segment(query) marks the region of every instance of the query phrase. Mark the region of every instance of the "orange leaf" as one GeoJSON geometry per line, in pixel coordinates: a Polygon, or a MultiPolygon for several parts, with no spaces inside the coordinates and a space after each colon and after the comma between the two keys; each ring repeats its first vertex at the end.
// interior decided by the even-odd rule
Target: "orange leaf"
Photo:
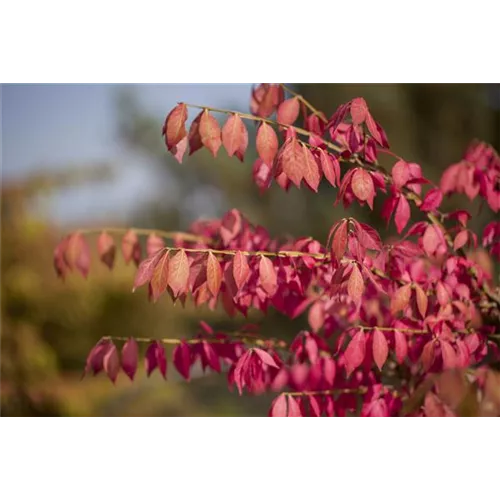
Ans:
{"type": "Polygon", "coordinates": [[[247,257],[239,251],[235,255],[232,264],[233,275],[234,281],[238,290],[240,290],[247,280],[250,274],[250,269],[248,264],[247,257]]]}
{"type": "MultiPolygon", "coordinates": [[[[146,274],[146,283],[149,272],[149,266],[154,266],[150,282],[151,290],[154,302],[156,302],[160,296],[164,293],[168,285],[169,261],[170,255],[168,251],[163,254],[164,255],[158,254],[140,264],[144,267],[144,271],[146,274]]],[[[134,283],[134,288],[142,284],[143,279],[139,279],[140,274],[138,270],[136,279],[136,283],[134,283]]]]}
{"type": "Polygon", "coordinates": [[[416,296],[416,298],[417,306],[420,314],[424,319],[426,314],[428,305],[428,299],[426,294],[422,288],[417,284],[415,284],[416,296]]]}
{"type": "Polygon", "coordinates": [[[348,291],[348,295],[358,304],[363,294],[364,288],[364,281],[361,273],[359,270],[357,265],[354,265],[351,274],[349,278],[347,287],[348,291]]]}
{"type": "Polygon", "coordinates": [[[375,192],[373,180],[371,176],[367,171],[362,168],[357,168],[352,178],[351,185],[352,190],[355,196],[361,201],[367,201],[372,209],[372,205],[373,199],[375,192]]]}
{"type": "Polygon", "coordinates": [[[109,269],[112,269],[114,262],[116,251],[116,246],[113,237],[104,231],[99,235],[97,243],[97,248],[100,259],[109,269]]]}
{"type": "Polygon", "coordinates": [[[406,284],[398,289],[394,294],[391,300],[391,314],[395,315],[397,312],[402,311],[408,306],[410,300],[411,294],[411,284],[406,284]]]}
{"type": "Polygon", "coordinates": [[[188,285],[189,277],[189,262],[185,251],[182,249],[175,254],[175,256],[169,259],[168,274],[168,284],[171,290],[174,298],[185,292],[188,285]]]}
{"type": "Polygon", "coordinates": [[[307,184],[314,192],[318,191],[319,184],[321,179],[319,167],[316,161],[314,156],[311,152],[308,147],[302,145],[303,161],[303,165],[304,179],[307,184]]]}
{"type": "Polygon", "coordinates": [[[344,220],[340,225],[336,231],[333,239],[332,246],[332,250],[338,261],[344,256],[346,248],[348,235],[348,222],[344,220]]]}
{"type": "Polygon", "coordinates": [[[206,110],[202,113],[200,121],[199,130],[202,144],[211,152],[215,158],[222,143],[221,138],[221,131],[218,123],[216,119],[206,110]]]}
{"type": "Polygon", "coordinates": [[[276,292],[278,287],[277,282],[277,275],[273,263],[269,258],[265,256],[261,256],[259,264],[259,283],[269,297],[272,297],[276,292]]]}
{"type": "Polygon", "coordinates": [[[222,129],[222,142],[229,156],[231,157],[240,150],[241,146],[248,142],[248,134],[245,126],[239,115],[233,114],[228,119],[222,129]]]}
{"type": "Polygon", "coordinates": [[[187,132],[185,127],[185,123],[187,119],[187,108],[185,104],[181,103],[176,106],[169,114],[166,119],[164,127],[165,140],[168,149],[170,150],[180,142],[183,138],[187,136],[187,132]]]}
{"type": "Polygon", "coordinates": [[[207,285],[209,290],[215,298],[217,296],[220,290],[222,279],[222,271],[221,266],[216,256],[211,252],[208,253],[206,276],[207,274],[207,285]]]}
{"type": "Polygon", "coordinates": [[[300,109],[299,101],[297,97],[293,97],[282,102],[278,108],[277,115],[277,121],[281,124],[288,125],[292,125],[297,119],[299,115],[300,109]]]}
{"type": "Polygon", "coordinates": [[[299,187],[303,178],[302,163],[303,159],[301,147],[296,138],[290,138],[284,145],[280,158],[281,171],[287,176],[295,186],[299,187]]]}
{"type": "Polygon", "coordinates": [[[266,165],[272,165],[277,152],[279,146],[278,139],[274,130],[274,129],[265,122],[260,125],[257,133],[256,142],[256,148],[259,155],[266,165]]]}

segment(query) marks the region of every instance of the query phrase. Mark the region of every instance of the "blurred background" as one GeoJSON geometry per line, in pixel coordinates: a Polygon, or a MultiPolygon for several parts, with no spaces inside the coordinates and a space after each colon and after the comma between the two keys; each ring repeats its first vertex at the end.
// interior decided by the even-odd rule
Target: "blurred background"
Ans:
{"type": "MultiPolygon", "coordinates": [[[[234,330],[246,322],[257,323],[274,336],[292,336],[305,324],[301,319],[292,323],[277,314],[252,313],[249,318],[226,318],[223,312],[173,306],[167,296],[154,305],[148,302],[144,292],[130,293],[135,268],[124,265],[120,257],[112,273],[94,258],[88,280],[72,274],[64,284],[57,279],[52,265],[53,248],[64,233],[85,226],[130,226],[184,231],[197,218],[218,217],[231,208],[237,208],[254,222],[266,226],[272,235],[312,236],[325,242],[330,226],[345,213],[341,207],[332,207],[337,191],[323,183],[318,194],[292,189],[288,194],[274,186],[262,196],[252,181],[251,169],[257,153],[250,146],[244,164],[222,152],[215,161],[205,150],[179,164],[167,153],[161,135],[163,120],[178,101],[248,112],[251,85],[98,85],[3,85],[1,91],[2,129],[1,239],[1,415],[129,416],[265,416],[273,396],[247,397],[228,392],[225,375],[198,376],[186,384],[169,365],[167,383],[156,373],[148,380],[141,365],[133,384],[121,373],[115,387],[103,376],[80,378],[88,352],[102,335],[165,337],[193,336],[201,319],[215,327],[234,330]]],[[[329,117],[339,104],[363,95],[373,115],[385,128],[392,148],[405,159],[422,164],[425,176],[437,182],[444,168],[459,160],[471,139],[480,138],[500,149],[500,85],[402,85],[290,84],[329,117]]],[[[444,203],[444,209],[465,208],[474,213],[473,228],[480,232],[493,216],[490,210],[459,196],[444,203]]],[[[353,205],[350,214],[377,227],[386,238],[396,232],[392,224],[388,229],[379,217],[382,196],[377,196],[374,212],[353,205]]],[[[192,109],[189,121],[197,115],[192,109]]]]}

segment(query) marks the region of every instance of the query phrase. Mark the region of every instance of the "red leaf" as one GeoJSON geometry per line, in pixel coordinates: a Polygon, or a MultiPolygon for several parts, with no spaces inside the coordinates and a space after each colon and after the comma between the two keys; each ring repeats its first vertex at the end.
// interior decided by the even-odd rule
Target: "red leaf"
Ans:
{"type": "Polygon", "coordinates": [[[271,405],[270,411],[269,413],[270,417],[287,417],[287,403],[285,394],[281,394],[274,399],[271,405]]]}
{"type": "Polygon", "coordinates": [[[302,413],[298,404],[294,398],[293,396],[288,395],[288,417],[302,417],[302,413]]]}
{"type": "Polygon", "coordinates": [[[302,145],[303,161],[303,173],[304,179],[308,186],[315,192],[317,193],[321,177],[319,168],[315,158],[307,146],[302,145]]]}
{"type": "Polygon", "coordinates": [[[229,156],[231,157],[243,147],[241,146],[245,146],[242,155],[243,155],[246,149],[246,144],[248,144],[248,132],[241,118],[237,114],[233,114],[228,119],[222,129],[222,142],[229,156]]]}
{"type": "Polygon", "coordinates": [[[189,262],[185,250],[181,248],[175,255],[174,257],[169,258],[168,271],[168,285],[172,291],[175,298],[186,291],[189,279],[189,262]]]}
{"type": "Polygon", "coordinates": [[[445,341],[440,341],[443,364],[443,369],[451,369],[456,367],[457,361],[457,357],[455,351],[449,342],[445,341]]]}
{"type": "Polygon", "coordinates": [[[97,248],[100,259],[109,269],[112,269],[116,253],[116,246],[114,240],[111,235],[104,231],[99,235],[97,243],[97,248]]]}
{"type": "Polygon", "coordinates": [[[338,160],[334,157],[333,157],[323,150],[319,148],[319,155],[321,168],[325,177],[329,182],[332,186],[336,187],[340,176],[340,173],[338,165],[338,160]],[[337,170],[336,167],[335,161],[337,164],[337,170]],[[338,169],[338,174],[336,173],[338,169]]]}
{"type": "Polygon", "coordinates": [[[295,122],[299,115],[300,110],[300,106],[297,97],[293,97],[284,101],[279,105],[277,113],[277,121],[281,124],[287,125],[291,125],[295,122]]]}
{"type": "Polygon", "coordinates": [[[190,373],[191,355],[189,345],[185,341],[181,341],[181,343],[174,349],[173,356],[173,361],[175,366],[177,370],[186,380],[190,381],[190,373]]]}
{"type": "Polygon", "coordinates": [[[206,276],[207,274],[207,285],[209,290],[215,298],[217,297],[220,290],[222,279],[222,269],[220,264],[217,258],[211,251],[208,254],[206,276]]]}
{"type": "Polygon", "coordinates": [[[274,296],[276,292],[278,287],[277,282],[277,275],[272,261],[266,256],[262,255],[260,259],[259,266],[259,284],[264,290],[269,297],[274,296]]]}
{"type": "Polygon", "coordinates": [[[468,239],[468,231],[464,229],[457,234],[454,240],[454,245],[453,243],[454,249],[455,251],[461,248],[467,243],[468,239]]]}
{"type": "Polygon", "coordinates": [[[209,367],[216,372],[220,374],[221,368],[219,358],[214,348],[214,346],[207,342],[203,342],[202,344],[204,355],[209,367]]]}
{"type": "Polygon", "coordinates": [[[320,417],[321,415],[321,410],[320,405],[318,401],[318,397],[316,396],[310,396],[308,397],[310,408],[310,416],[315,417],[320,417]]]}
{"type": "Polygon", "coordinates": [[[427,310],[428,304],[428,300],[427,295],[423,289],[417,284],[415,284],[417,306],[420,314],[423,318],[425,318],[427,310]]]}
{"type": "Polygon", "coordinates": [[[259,155],[266,165],[272,165],[275,157],[278,150],[279,144],[278,139],[274,130],[271,126],[264,122],[260,126],[257,133],[256,142],[256,148],[259,155]]]}
{"type": "Polygon", "coordinates": [[[204,112],[202,110],[192,123],[189,131],[188,138],[190,152],[189,154],[191,155],[198,150],[203,146],[202,140],[200,134],[200,124],[201,118],[204,112]]]}
{"type": "Polygon", "coordinates": [[[265,351],[259,348],[255,348],[251,351],[254,353],[259,357],[263,364],[265,364],[274,368],[279,369],[279,367],[273,359],[271,355],[265,351]]]}
{"type": "Polygon", "coordinates": [[[121,365],[123,370],[129,378],[133,381],[137,369],[138,359],[138,345],[135,339],[131,337],[125,343],[122,348],[121,365]]]}
{"type": "Polygon", "coordinates": [[[127,265],[132,259],[136,265],[139,265],[141,258],[141,248],[139,240],[137,235],[134,230],[129,229],[125,234],[122,240],[122,251],[125,262],[127,265]]]}
{"type": "Polygon", "coordinates": [[[429,224],[424,232],[422,241],[425,252],[429,255],[432,255],[437,249],[444,239],[442,232],[435,224],[429,224]]]}
{"type": "Polygon", "coordinates": [[[404,160],[400,160],[396,162],[392,169],[392,177],[394,186],[398,189],[400,189],[409,181],[410,177],[410,168],[408,163],[404,160]]]}
{"type": "Polygon", "coordinates": [[[151,257],[163,248],[164,248],[164,240],[160,237],[155,234],[156,233],[152,233],[148,236],[146,244],[146,252],[148,257],[151,257]]]}
{"type": "Polygon", "coordinates": [[[407,339],[403,333],[397,330],[394,333],[396,359],[401,365],[405,359],[407,355],[408,349],[407,339]]]}
{"type": "Polygon", "coordinates": [[[395,315],[397,313],[404,310],[408,305],[410,300],[411,294],[411,287],[410,283],[398,288],[391,299],[391,314],[395,315]]]}
{"type": "Polygon", "coordinates": [[[379,235],[376,230],[364,223],[360,223],[354,222],[357,230],[357,235],[359,243],[364,247],[368,249],[377,250],[382,250],[382,243],[379,235]]]}
{"type": "Polygon", "coordinates": [[[151,343],[148,347],[146,351],[145,358],[145,367],[148,378],[157,367],[165,380],[166,379],[167,361],[166,362],[165,350],[163,346],[160,342],[156,341],[151,343]]]}
{"type": "Polygon", "coordinates": [[[353,265],[353,269],[349,278],[347,288],[349,296],[358,304],[364,292],[365,285],[364,287],[364,281],[361,273],[359,270],[357,265],[353,265]]]}
{"type": "Polygon", "coordinates": [[[347,376],[350,376],[351,373],[363,363],[365,356],[366,352],[366,340],[364,332],[362,330],[358,330],[351,340],[344,354],[345,358],[347,376]]]}
{"type": "Polygon", "coordinates": [[[111,341],[101,339],[92,349],[89,354],[87,358],[85,369],[82,377],[90,371],[92,370],[93,375],[97,375],[103,368],[103,362],[104,358],[111,346],[111,341]]]}
{"type": "Polygon", "coordinates": [[[334,360],[330,357],[322,358],[323,368],[323,376],[325,381],[329,387],[332,387],[334,383],[336,372],[336,365],[334,360]]]}
{"type": "Polygon", "coordinates": [[[235,238],[239,235],[242,229],[242,219],[241,214],[236,210],[234,209],[227,212],[224,216],[221,221],[221,225],[219,230],[224,244],[227,245],[235,238]]]}
{"type": "Polygon", "coordinates": [[[162,252],[158,252],[158,253],[147,259],[141,262],[138,269],[136,274],[132,291],[134,292],[137,288],[149,282],[153,276],[154,270],[159,261],[163,254],[162,252]]]}
{"type": "Polygon", "coordinates": [[[383,367],[383,366],[387,359],[389,350],[387,341],[383,333],[378,329],[373,330],[373,355],[375,363],[381,372],[383,367]]]}
{"type": "Polygon", "coordinates": [[[166,119],[164,127],[165,141],[168,149],[170,150],[180,142],[183,138],[187,136],[187,132],[185,127],[185,123],[187,119],[187,109],[186,104],[180,103],[170,112],[166,119]]]}
{"type": "Polygon", "coordinates": [[[221,139],[221,131],[218,123],[216,119],[205,109],[201,116],[199,127],[199,132],[201,139],[202,144],[211,152],[215,158],[222,142],[221,139]]]}
{"type": "Polygon", "coordinates": [[[64,250],[64,258],[66,263],[70,269],[76,269],[81,273],[83,277],[87,277],[90,266],[90,249],[86,240],[82,234],[77,232],[70,235],[64,250]]]}
{"type": "Polygon", "coordinates": [[[341,223],[335,233],[332,243],[332,250],[337,260],[341,260],[345,253],[347,244],[348,232],[348,221],[344,220],[341,223]]]}
{"type": "Polygon", "coordinates": [[[279,156],[281,169],[276,172],[277,176],[282,171],[291,181],[298,188],[303,178],[302,163],[303,160],[302,149],[296,138],[290,138],[284,145],[279,156]]]}
{"type": "Polygon", "coordinates": [[[358,125],[362,124],[365,120],[367,116],[368,112],[368,108],[366,102],[363,98],[359,97],[352,100],[350,111],[352,119],[353,125],[358,125]]]}
{"type": "Polygon", "coordinates": [[[396,208],[395,217],[395,224],[399,235],[403,231],[407,224],[409,220],[411,215],[411,211],[410,206],[406,198],[401,195],[398,200],[396,208]]]}
{"type": "Polygon", "coordinates": [[[351,185],[352,190],[355,196],[361,201],[366,201],[373,210],[373,199],[375,192],[373,180],[371,176],[367,171],[362,168],[356,169],[352,178],[351,185]]]}
{"type": "Polygon", "coordinates": [[[120,362],[117,350],[115,344],[111,343],[109,348],[104,356],[103,362],[103,366],[104,370],[112,382],[115,383],[120,367],[120,362]]]}
{"type": "Polygon", "coordinates": [[[250,269],[248,263],[247,257],[241,251],[237,251],[233,259],[232,265],[233,277],[238,291],[242,288],[248,279],[250,273],[250,269]]]}
{"type": "Polygon", "coordinates": [[[435,359],[435,344],[433,340],[431,340],[423,348],[421,356],[421,360],[424,370],[429,370],[433,364],[435,359]]]}
{"type": "Polygon", "coordinates": [[[147,280],[151,273],[150,283],[153,299],[156,302],[161,295],[165,292],[169,281],[169,272],[170,252],[166,251],[165,253],[159,253],[146,261],[144,261],[144,275],[141,273],[139,281],[139,272],[136,278],[137,286],[135,282],[134,287],[142,285],[142,280],[147,280]],[[145,263],[150,260],[147,264],[145,263]]]}
{"type": "Polygon", "coordinates": [[[439,188],[435,188],[428,191],[426,195],[420,208],[421,210],[426,212],[435,210],[441,205],[443,198],[443,193],[439,188]]]}

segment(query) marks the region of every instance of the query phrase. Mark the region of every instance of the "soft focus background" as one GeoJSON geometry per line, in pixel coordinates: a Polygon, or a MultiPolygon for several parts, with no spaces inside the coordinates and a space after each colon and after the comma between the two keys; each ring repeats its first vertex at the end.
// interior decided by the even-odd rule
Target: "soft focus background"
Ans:
{"type": "MultiPolygon", "coordinates": [[[[150,305],[144,293],[130,294],[135,269],[119,260],[112,274],[94,258],[89,279],[74,275],[64,284],[56,278],[52,265],[52,250],[62,234],[82,226],[132,226],[184,231],[195,218],[219,216],[232,207],[238,208],[254,222],[266,226],[273,235],[312,236],[324,241],[333,222],[343,215],[342,207],[333,208],[336,191],[324,183],[318,195],[294,188],[287,194],[275,186],[261,197],[250,176],[256,153],[250,147],[244,165],[221,152],[216,161],[202,150],[180,165],[166,152],[161,135],[162,121],[177,101],[247,111],[252,85],[3,85],[1,90],[2,128],[1,249],[1,415],[156,415],[161,416],[266,415],[272,396],[242,397],[228,391],[225,376],[209,375],[184,383],[169,365],[168,383],[156,373],[148,380],[141,366],[134,384],[121,374],[115,388],[103,375],[79,381],[88,351],[102,335],[180,337],[193,335],[201,318],[213,326],[233,330],[244,323],[243,317],[229,320],[221,313],[172,305],[168,297],[150,305]]],[[[338,105],[356,96],[365,97],[375,118],[383,124],[393,149],[404,158],[421,164],[427,177],[437,182],[443,169],[459,160],[470,140],[477,137],[500,149],[500,85],[339,85],[309,84],[293,86],[329,117],[338,105]]],[[[249,320],[276,336],[293,335],[303,326],[271,313],[266,317],[253,312],[249,320]]],[[[493,216],[487,208],[457,196],[443,208],[464,207],[475,215],[473,228],[480,231],[493,216]]],[[[349,213],[377,227],[385,237],[395,233],[392,224],[387,230],[378,215],[383,196],[377,196],[374,212],[353,205],[349,213]]]]}

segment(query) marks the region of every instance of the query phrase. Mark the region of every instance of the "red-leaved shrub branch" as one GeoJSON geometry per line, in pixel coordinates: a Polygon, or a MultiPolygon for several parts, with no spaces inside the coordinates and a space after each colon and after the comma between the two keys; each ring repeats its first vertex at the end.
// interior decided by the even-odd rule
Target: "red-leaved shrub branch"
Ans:
{"type": "MultiPolygon", "coordinates": [[[[447,168],[438,187],[423,177],[420,165],[406,161],[390,150],[384,128],[373,118],[364,99],[358,98],[340,106],[330,119],[284,85],[263,84],[253,89],[249,114],[179,103],[167,116],[163,129],[166,147],[179,161],[205,147],[215,158],[221,149],[243,161],[250,140],[245,121],[257,122],[256,145],[258,157],[253,166],[253,179],[261,191],[268,190],[274,180],[282,190],[304,186],[316,193],[323,178],[337,189],[337,200],[347,208],[355,201],[372,209],[376,195],[385,197],[381,217],[394,221],[400,240],[385,245],[375,229],[350,217],[334,222],[325,243],[307,237],[294,240],[273,240],[264,227],[254,225],[237,210],[231,210],[219,220],[194,222],[189,233],[113,228],[98,230],[97,248],[101,261],[112,269],[116,254],[116,236],[120,236],[123,259],[138,266],[133,288],[147,287],[150,299],[155,302],[167,291],[173,302],[191,300],[197,307],[206,303],[211,310],[221,305],[229,316],[248,313],[251,308],[266,312],[270,307],[293,319],[306,314],[310,329],[298,332],[292,343],[261,336],[251,324],[236,332],[217,332],[203,321],[193,339],[103,337],[88,355],[85,373],[104,371],[114,383],[121,370],[133,380],[138,366],[140,344],[146,344],[144,358],[147,375],[156,370],[167,378],[167,345],[173,345],[172,361],[177,371],[188,381],[194,363],[219,373],[226,369],[229,386],[258,395],[270,390],[277,394],[270,409],[270,416],[397,416],[500,415],[500,380],[495,369],[499,361],[500,295],[488,273],[471,258],[480,243],[492,258],[500,259],[500,221],[489,222],[480,238],[467,227],[472,215],[465,209],[446,214],[439,210],[445,195],[462,192],[471,200],[479,196],[496,215],[500,208],[500,157],[490,145],[474,141],[461,161],[447,168]],[[188,108],[201,109],[187,131],[188,108]],[[424,213],[427,220],[410,224],[411,214],[424,213]],[[222,129],[213,113],[227,116],[222,129]]],[[[87,277],[91,254],[85,235],[95,230],[80,230],[65,237],[55,249],[54,264],[60,278],[75,269],[87,277]]]]}

